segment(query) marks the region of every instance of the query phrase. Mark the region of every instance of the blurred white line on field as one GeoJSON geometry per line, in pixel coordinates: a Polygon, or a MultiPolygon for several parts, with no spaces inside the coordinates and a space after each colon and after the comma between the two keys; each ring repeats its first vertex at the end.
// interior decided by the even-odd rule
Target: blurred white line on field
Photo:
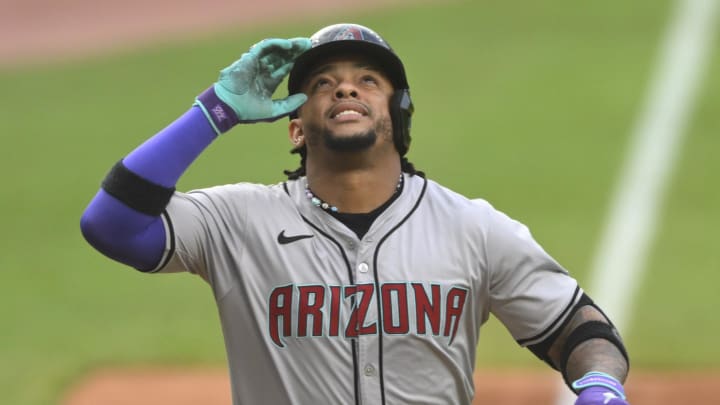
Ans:
{"type": "MultiPolygon", "coordinates": [[[[587,289],[590,295],[608,314],[621,332],[627,329],[633,310],[633,301],[637,284],[645,270],[649,249],[654,239],[657,221],[668,183],[695,100],[695,95],[704,72],[715,31],[720,0],[679,0],[664,39],[648,94],[631,137],[625,161],[610,207],[606,224],[591,267],[591,280],[587,289]]],[[[572,405],[575,397],[563,384],[556,405],[572,405]]]]}

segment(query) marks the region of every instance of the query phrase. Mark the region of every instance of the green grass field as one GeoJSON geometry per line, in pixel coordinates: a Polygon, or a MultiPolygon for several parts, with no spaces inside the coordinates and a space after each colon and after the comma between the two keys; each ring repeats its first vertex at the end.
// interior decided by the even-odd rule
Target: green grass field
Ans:
{"type": "MultiPolygon", "coordinates": [[[[113,263],[90,248],[79,235],[79,217],[113,163],[186,110],[198,93],[214,81],[218,71],[260,38],[306,35],[336,20],[325,18],[288,25],[268,25],[251,32],[239,30],[201,41],[171,44],[55,65],[0,71],[3,99],[0,111],[0,169],[3,178],[0,280],[0,402],[18,405],[54,404],[71,381],[94,367],[133,364],[224,365],[223,343],[210,289],[198,278],[189,275],[147,276],[113,263]]],[[[456,2],[441,6],[419,5],[402,10],[337,17],[371,26],[388,39],[407,65],[416,110],[410,159],[430,177],[469,196],[486,198],[500,209],[527,224],[545,247],[583,283],[599,236],[630,133],[644,97],[661,38],[672,9],[667,0],[584,2],[559,1],[456,2]]],[[[713,53],[662,212],[661,221],[629,327],[624,331],[635,369],[691,369],[720,367],[718,307],[720,303],[720,189],[717,185],[720,160],[712,157],[720,150],[720,52],[713,53]]],[[[211,146],[181,180],[179,190],[240,181],[275,182],[282,180],[282,169],[296,168],[283,122],[238,127],[211,146]]],[[[542,367],[530,353],[517,347],[499,323],[491,321],[483,332],[477,361],[483,366],[542,367]]]]}

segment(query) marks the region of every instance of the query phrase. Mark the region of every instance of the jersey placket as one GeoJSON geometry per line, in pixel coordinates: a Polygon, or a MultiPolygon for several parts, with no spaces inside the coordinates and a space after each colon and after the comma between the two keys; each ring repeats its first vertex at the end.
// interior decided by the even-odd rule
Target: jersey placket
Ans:
{"type": "Polygon", "coordinates": [[[378,335],[383,332],[378,322],[376,286],[372,264],[372,255],[374,251],[375,245],[371,239],[367,237],[361,241],[356,240],[349,243],[348,247],[352,247],[357,253],[352,261],[356,285],[362,286],[363,297],[358,296],[364,303],[358,302],[358,304],[367,304],[359,308],[366,311],[362,319],[358,318],[358,362],[360,381],[361,404],[382,404],[382,399],[379,363],[379,342],[378,335]],[[363,296],[369,293],[371,296],[363,296]],[[374,328],[374,334],[371,328],[374,328]]]}

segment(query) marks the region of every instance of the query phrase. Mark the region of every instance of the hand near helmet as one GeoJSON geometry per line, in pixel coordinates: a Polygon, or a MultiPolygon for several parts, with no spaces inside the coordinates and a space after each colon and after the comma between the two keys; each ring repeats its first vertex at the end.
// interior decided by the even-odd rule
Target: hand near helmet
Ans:
{"type": "Polygon", "coordinates": [[[310,48],[310,40],[306,38],[295,38],[291,39],[266,39],[256,44],[238,60],[222,70],[216,83],[197,97],[195,104],[199,106],[208,118],[218,134],[225,132],[238,123],[271,122],[288,115],[302,105],[308,98],[302,93],[294,94],[282,99],[273,100],[272,96],[281,82],[290,71],[296,58],[310,48]]]}

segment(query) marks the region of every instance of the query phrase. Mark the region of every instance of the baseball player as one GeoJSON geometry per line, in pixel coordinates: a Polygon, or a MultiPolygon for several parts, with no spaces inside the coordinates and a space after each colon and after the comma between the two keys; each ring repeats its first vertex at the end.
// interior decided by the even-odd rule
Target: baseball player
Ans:
{"type": "Polygon", "coordinates": [[[428,179],[405,158],[410,144],[410,121],[414,109],[403,63],[389,45],[374,31],[354,23],[327,26],[308,38],[262,40],[221,72],[218,81],[200,94],[187,112],[118,162],[110,171],[82,216],[81,228],[86,240],[104,255],[145,272],[190,272],[203,278],[213,290],[222,325],[235,404],[470,404],[474,396],[473,371],[480,328],[492,313],[507,327],[515,340],[560,372],[571,389],[579,394],[576,405],[627,405],[622,384],[628,371],[627,353],[614,326],[568,273],[534,241],[528,229],[482,200],[471,200],[428,179]],[[176,181],[204,149],[238,124],[271,121],[288,116],[292,152],[300,155],[300,168],[285,172],[288,180],[272,185],[241,183],[212,187],[184,193],[175,190],[176,181]],[[288,74],[289,97],[272,100],[275,90],[288,74]]]}

